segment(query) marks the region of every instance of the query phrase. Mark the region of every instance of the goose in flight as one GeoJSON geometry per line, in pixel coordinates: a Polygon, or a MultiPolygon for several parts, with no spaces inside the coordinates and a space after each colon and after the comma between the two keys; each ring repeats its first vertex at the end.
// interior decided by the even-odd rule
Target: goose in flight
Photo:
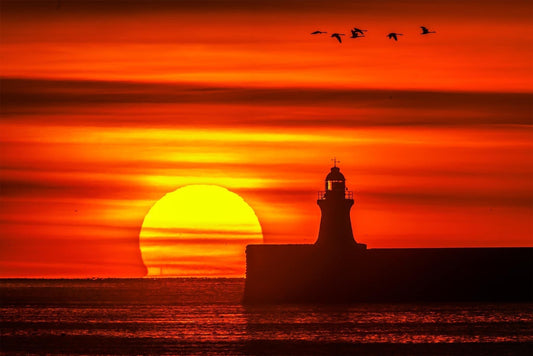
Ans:
{"type": "Polygon", "coordinates": [[[316,31],[315,31],[311,33],[312,35],[321,34],[325,34],[328,32],[318,30],[316,31]]]}
{"type": "Polygon", "coordinates": [[[399,40],[397,38],[397,36],[400,36],[404,34],[396,33],[392,32],[394,33],[390,33],[386,36],[390,39],[394,39],[395,41],[399,40]]]}
{"type": "Polygon", "coordinates": [[[334,33],[330,36],[335,38],[340,42],[338,43],[342,43],[341,37],[339,36],[344,36],[345,34],[334,33]]]}
{"type": "Polygon", "coordinates": [[[422,29],[422,33],[421,34],[423,35],[432,33],[436,33],[436,31],[429,31],[426,27],[422,26],[420,28],[422,29]]]}
{"type": "Polygon", "coordinates": [[[354,26],[353,30],[351,30],[353,35],[354,31],[356,33],[360,33],[361,36],[364,36],[364,32],[367,32],[367,30],[362,30],[358,28],[356,28],[354,26]]]}
{"type": "Polygon", "coordinates": [[[355,28],[351,30],[352,36],[349,38],[356,38],[365,37],[362,31],[361,33],[361,30],[359,30],[355,28]]]}

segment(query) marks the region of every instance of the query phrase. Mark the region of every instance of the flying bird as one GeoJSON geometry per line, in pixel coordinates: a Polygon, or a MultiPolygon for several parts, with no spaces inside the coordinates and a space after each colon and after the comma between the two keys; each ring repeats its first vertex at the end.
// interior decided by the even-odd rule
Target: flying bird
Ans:
{"type": "Polygon", "coordinates": [[[349,38],[356,38],[365,37],[363,33],[364,32],[359,32],[362,30],[359,30],[355,28],[351,30],[352,36],[349,38]]]}
{"type": "Polygon", "coordinates": [[[344,36],[345,34],[334,33],[330,36],[335,38],[340,42],[338,43],[342,43],[341,37],[339,36],[344,36]]]}
{"type": "Polygon", "coordinates": [[[436,33],[436,31],[429,31],[426,27],[422,26],[420,28],[422,29],[422,33],[421,34],[423,35],[432,33],[436,33]]]}
{"type": "Polygon", "coordinates": [[[404,34],[396,33],[390,33],[386,36],[390,39],[394,39],[395,41],[399,40],[397,38],[397,36],[400,36],[404,34]]]}
{"type": "Polygon", "coordinates": [[[315,31],[311,33],[312,35],[319,34],[323,34],[328,33],[323,31],[318,30],[316,31],[315,31]]]}
{"type": "Polygon", "coordinates": [[[352,35],[355,31],[355,33],[359,33],[363,36],[364,36],[364,32],[367,32],[367,30],[362,30],[354,27],[352,31],[352,35]]]}

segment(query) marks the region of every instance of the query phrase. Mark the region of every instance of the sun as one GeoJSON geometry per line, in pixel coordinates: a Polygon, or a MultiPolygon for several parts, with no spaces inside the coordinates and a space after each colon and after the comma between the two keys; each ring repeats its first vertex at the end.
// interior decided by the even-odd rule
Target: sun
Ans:
{"type": "Polygon", "coordinates": [[[143,260],[148,270],[148,276],[173,276],[196,277],[206,276],[243,277],[245,272],[245,246],[251,243],[262,243],[263,239],[261,227],[254,210],[238,195],[225,188],[214,185],[187,185],[167,194],[155,203],[144,218],[140,234],[140,248],[143,260]]]}

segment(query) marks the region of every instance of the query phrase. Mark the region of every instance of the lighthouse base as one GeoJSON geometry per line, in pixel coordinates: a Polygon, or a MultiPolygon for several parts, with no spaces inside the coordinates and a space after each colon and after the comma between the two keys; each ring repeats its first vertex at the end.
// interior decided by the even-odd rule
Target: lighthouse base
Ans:
{"type": "Polygon", "coordinates": [[[533,248],[460,248],[414,249],[366,249],[366,245],[358,244],[353,248],[334,251],[321,248],[315,245],[249,245],[246,250],[247,264],[244,303],[250,304],[273,303],[321,303],[451,301],[507,301],[528,302],[533,301],[533,248]]]}

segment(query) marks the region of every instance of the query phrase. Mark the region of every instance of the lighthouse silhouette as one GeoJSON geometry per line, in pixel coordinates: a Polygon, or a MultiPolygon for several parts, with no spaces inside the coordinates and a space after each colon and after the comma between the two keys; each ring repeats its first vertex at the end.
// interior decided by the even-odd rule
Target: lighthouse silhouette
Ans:
{"type": "Polygon", "coordinates": [[[315,245],[322,248],[335,249],[351,248],[356,246],[357,244],[354,238],[351,224],[350,213],[351,208],[354,204],[353,196],[353,192],[347,190],[344,176],[336,165],[338,161],[334,158],[334,166],[326,177],[325,182],[325,191],[318,192],[318,198],[317,203],[321,210],[321,218],[318,238],[315,245]]]}
{"type": "Polygon", "coordinates": [[[366,244],[357,243],[354,239],[350,216],[351,209],[354,204],[353,193],[347,189],[345,177],[337,166],[338,161],[333,159],[334,164],[325,178],[325,190],[318,192],[317,204],[321,210],[321,217],[318,238],[314,244],[253,244],[246,247],[246,276],[243,302],[247,304],[292,303],[318,303],[456,301],[533,301],[533,290],[530,285],[533,278],[532,258],[533,251],[532,247],[474,248],[367,248],[366,244]]]}

